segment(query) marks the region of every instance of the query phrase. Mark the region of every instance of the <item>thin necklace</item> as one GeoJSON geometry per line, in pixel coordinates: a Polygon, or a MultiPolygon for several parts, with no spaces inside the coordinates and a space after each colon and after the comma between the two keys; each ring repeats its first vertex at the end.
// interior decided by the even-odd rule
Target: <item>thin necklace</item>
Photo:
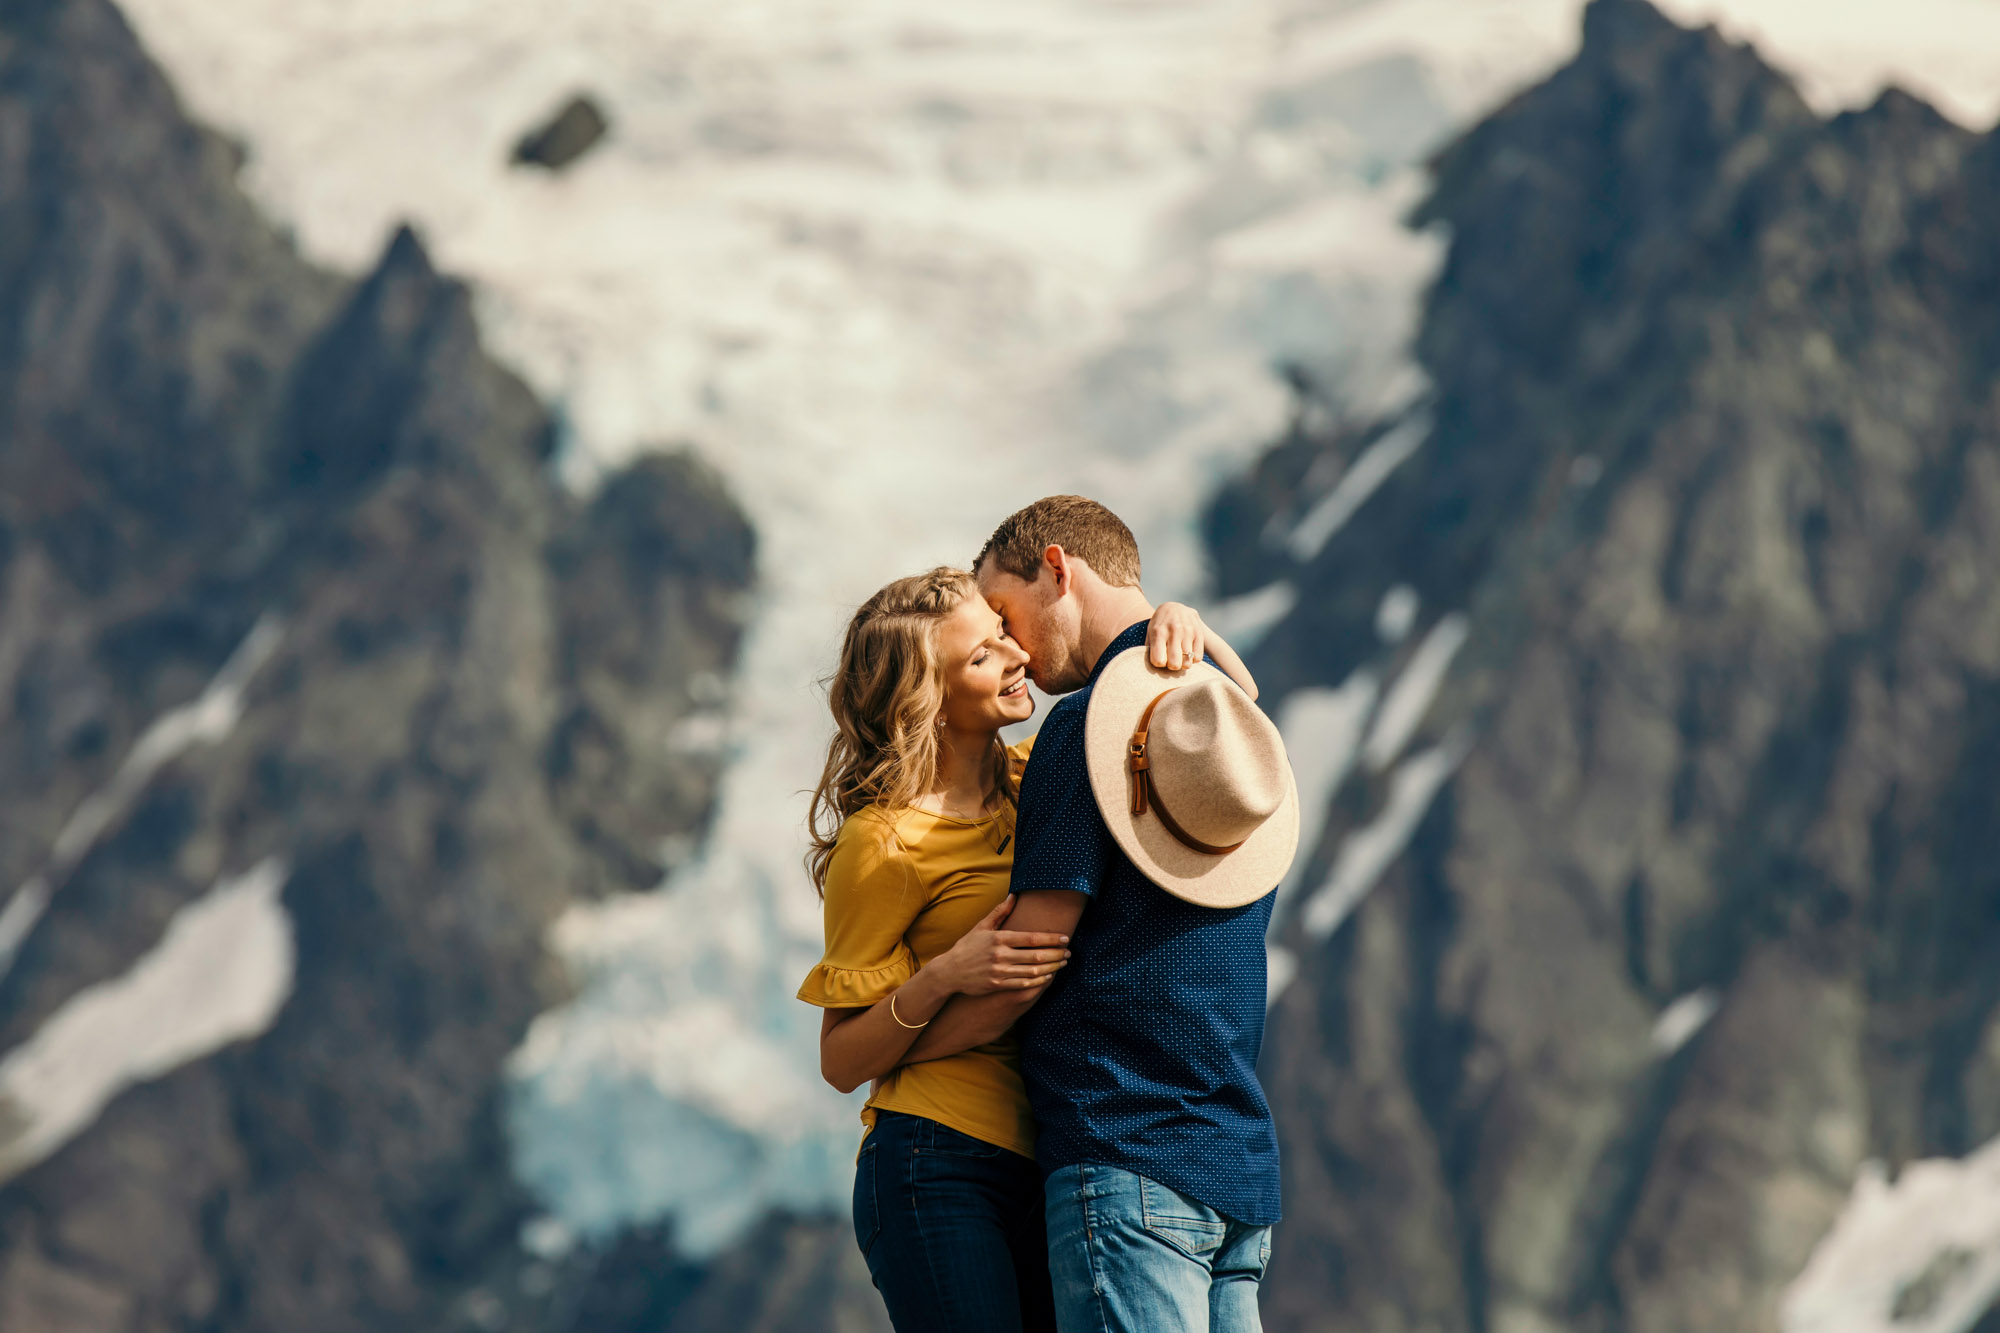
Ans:
{"type": "Polygon", "coordinates": [[[918,805],[927,812],[969,822],[985,818],[996,812],[998,803],[996,799],[998,795],[997,790],[988,793],[979,809],[973,813],[961,813],[949,805],[939,793],[929,794],[936,802],[936,809],[918,805]]]}

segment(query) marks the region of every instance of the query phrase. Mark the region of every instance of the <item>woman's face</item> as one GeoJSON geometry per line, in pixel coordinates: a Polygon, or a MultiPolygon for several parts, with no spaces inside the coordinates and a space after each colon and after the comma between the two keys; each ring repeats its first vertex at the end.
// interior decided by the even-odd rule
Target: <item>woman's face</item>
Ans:
{"type": "Polygon", "coordinates": [[[1035,705],[1027,687],[1026,664],[1029,656],[1006,634],[1001,616],[980,596],[974,593],[939,624],[936,646],[944,677],[945,697],[942,711],[948,727],[961,731],[991,731],[1032,716],[1035,705]]]}

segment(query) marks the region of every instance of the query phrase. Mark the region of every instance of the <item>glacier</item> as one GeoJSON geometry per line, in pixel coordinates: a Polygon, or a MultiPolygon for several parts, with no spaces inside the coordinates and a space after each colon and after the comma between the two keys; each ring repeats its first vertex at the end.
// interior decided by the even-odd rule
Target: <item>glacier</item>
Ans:
{"type": "MultiPolygon", "coordinates": [[[[760,532],[762,588],[717,745],[729,759],[714,828],[656,890],[571,909],[550,940],[578,987],[574,1000],[540,1017],[511,1061],[516,1167],[561,1228],[586,1236],[665,1216],[693,1255],[724,1245],[769,1206],[839,1207],[857,1134],[855,1108],[817,1080],[814,1015],[790,996],[818,952],[818,910],[801,871],[804,800],[826,731],[819,679],[849,608],[885,580],[935,562],[965,563],[998,517],[1048,490],[1081,490],[1109,501],[1139,534],[1155,596],[1198,596],[1204,569],[1194,518],[1205,496],[1281,427],[1289,405],[1275,366],[1303,369],[1337,411],[1360,419],[1402,411],[1422,397],[1407,347],[1441,239],[1404,230],[1427,150],[1574,50],[1581,0],[1045,0],[946,8],[905,0],[545,3],[517,0],[123,0],[125,11],[194,111],[247,146],[246,187],[316,261],[360,272],[401,219],[414,222],[441,265],[471,282],[487,342],[553,404],[568,429],[557,467],[580,491],[639,450],[690,442],[727,478],[760,532]],[[514,137],[580,90],[609,110],[607,140],[561,175],[507,167],[514,137]]],[[[1823,107],[1858,102],[1892,78],[1979,124],[2000,108],[2000,8],[1982,0],[1914,0],[1889,12],[1792,0],[1669,1],[1676,18],[1712,18],[1774,53],[1823,107]]]]}

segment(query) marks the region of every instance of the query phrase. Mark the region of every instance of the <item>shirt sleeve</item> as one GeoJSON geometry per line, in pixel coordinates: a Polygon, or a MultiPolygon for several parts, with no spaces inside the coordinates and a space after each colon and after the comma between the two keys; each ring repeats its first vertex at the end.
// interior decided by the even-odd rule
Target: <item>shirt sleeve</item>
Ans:
{"type": "Polygon", "coordinates": [[[1084,759],[1082,709],[1064,709],[1059,705],[1035,740],[1033,754],[1021,781],[1016,826],[1016,851],[1010,888],[1017,894],[1043,890],[1072,891],[1094,896],[1108,871],[1112,841],[1094,797],[1084,759]]]}
{"type": "Polygon", "coordinates": [[[914,976],[919,965],[904,935],[926,903],[910,854],[897,843],[893,828],[871,820],[869,827],[844,832],[828,866],[823,908],[826,947],[822,960],[808,974],[797,993],[798,999],[823,1008],[863,1008],[876,1004],[914,976]]]}

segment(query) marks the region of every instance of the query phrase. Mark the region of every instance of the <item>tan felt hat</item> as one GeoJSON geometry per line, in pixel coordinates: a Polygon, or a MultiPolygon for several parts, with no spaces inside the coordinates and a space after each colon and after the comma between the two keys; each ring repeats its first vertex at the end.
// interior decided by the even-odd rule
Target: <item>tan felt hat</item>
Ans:
{"type": "Polygon", "coordinates": [[[1292,863],[1299,836],[1299,806],[1295,782],[1278,729],[1232,681],[1206,662],[1180,672],[1152,667],[1143,647],[1132,647],[1115,657],[1093,684],[1085,722],[1086,761],[1094,796],[1116,842],[1145,876],[1175,896],[1207,907],[1230,908],[1253,902],[1276,889],[1292,863]]]}

